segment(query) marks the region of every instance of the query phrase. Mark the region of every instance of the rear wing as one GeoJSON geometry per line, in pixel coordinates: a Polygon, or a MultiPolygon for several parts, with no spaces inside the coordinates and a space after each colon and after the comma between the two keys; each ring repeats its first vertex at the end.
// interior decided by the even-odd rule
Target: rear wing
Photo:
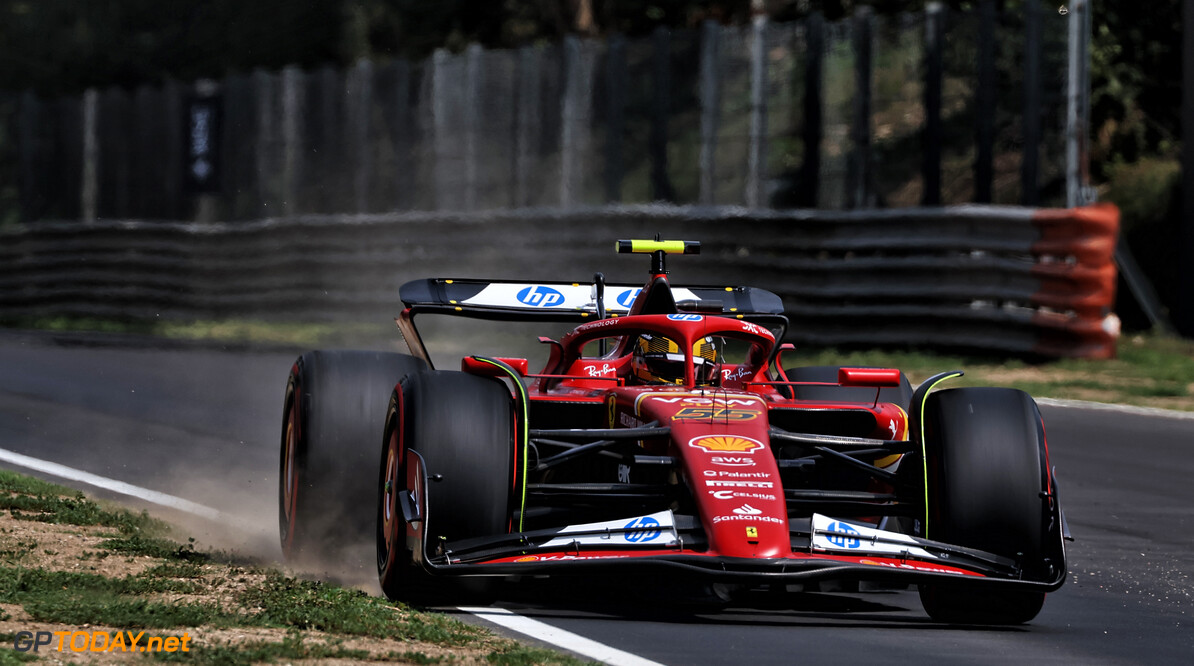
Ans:
{"type": "MultiPolygon", "coordinates": [[[[643,287],[632,285],[602,285],[604,312],[598,313],[597,285],[560,282],[523,282],[456,279],[424,279],[407,282],[400,289],[400,297],[406,307],[396,323],[412,354],[435,367],[414,324],[414,317],[419,314],[431,313],[491,320],[531,322],[535,321],[580,323],[627,314],[643,287]]],[[[783,337],[788,323],[779,297],[770,291],[751,287],[670,287],[677,313],[702,313],[748,320],[772,329],[778,340],[783,337]]]]}
{"type": "MultiPolygon", "coordinates": [[[[491,281],[460,279],[424,279],[407,282],[400,289],[400,298],[412,314],[435,313],[496,320],[578,322],[591,321],[598,318],[596,287],[592,283],[491,281]]],[[[670,286],[678,312],[696,312],[732,317],[772,321],[783,313],[782,301],[777,295],[767,290],[752,287],[670,286]]],[[[606,315],[626,315],[641,289],[641,285],[605,284],[603,303],[606,315]]]]}

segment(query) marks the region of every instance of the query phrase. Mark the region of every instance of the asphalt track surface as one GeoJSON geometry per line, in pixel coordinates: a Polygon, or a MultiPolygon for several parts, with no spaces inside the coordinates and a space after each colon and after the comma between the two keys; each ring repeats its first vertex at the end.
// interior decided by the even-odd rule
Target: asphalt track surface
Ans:
{"type": "MultiPolygon", "coordinates": [[[[1053,464],[1058,470],[1063,503],[1076,541],[1069,546],[1070,577],[1030,625],[1008,628],[957,627],[932,623],[921,609],[916,593],[906,590],[752,596],[726,607],[694,606],[677,599],[679,592],[621,580],[581,589],[552,584],[524,587],[496,605],[645,659],[664,664],[764,664],[881,662],[1147,664],[1191,663],[1194,654],[1194,419],[1047,405],[1043,408],[1053,464]]],[[[277,452],[284,382],[295,354],[289,351],[164,345],[133,338],[55,336],[0,332],[0,448],[201,503],[234,518],[235,528],[193,519],[187,525],[199,539],[268,560],[277,558],[276,531],[277,452]]]]}

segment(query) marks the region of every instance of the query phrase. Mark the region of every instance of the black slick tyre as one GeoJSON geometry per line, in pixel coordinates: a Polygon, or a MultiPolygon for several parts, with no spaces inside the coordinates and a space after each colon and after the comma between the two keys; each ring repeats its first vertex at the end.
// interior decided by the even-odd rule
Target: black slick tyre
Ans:
{"type": "Polygon", "coordinates": [[[382,436],[388,399],[395,385],[406,375],[426,368],[424,362],[403,354],[361,351],[311,351],[299,357],[292,368],[287,385],[284,403],[279,480],[279,533],[284,559],[300,566],[333,566],[343,575],[368,565],[368,548],[372,543],[375,496],[371,480],[376,478],[377,452],[382,436]]]}
{"type": "MultiPolygon", "coordinates": [[[[984,551],[1019,561],[1030,579],[1046,558],[1049,520],[1047,501],[1041,496],[1050,489],[1043,426],[1035,402],[1023,391],[1001,388],[959,388],[931,393],[925,405],[925,431],[928,509],[924,537],[984,551]]],[[[1004,589],[997,586],[980,586],[921,584],[919,593],[925,610],[934,620],[951,623],[984,624],[1018,624],[1030,621],[1041,611],[1045,596],[1043,592],[1004,589]]]]}
{"type": "Polygon", "coordinates": [[[397,495],[406,490],[406,468],[411,450],[422,456],[429,481],[426,490],[427,513],[425,531],[429,551],[442,542],[508,533],[511,510],[514,446],[513,406],[509,390],[499,381],[458,372],[435,371],[409,376],[395,392],[390,404],[378,479],[376,548],[379,583],[389,599],[422,602],[426,597],[446,590],[412,562],[413,556],[397,495]]]}

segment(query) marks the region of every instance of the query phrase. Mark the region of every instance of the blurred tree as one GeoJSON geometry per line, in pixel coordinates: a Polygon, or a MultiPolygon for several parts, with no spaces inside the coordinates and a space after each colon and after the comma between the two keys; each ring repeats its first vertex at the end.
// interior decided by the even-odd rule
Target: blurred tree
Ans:
{"type": "MultiPolygon", "coordinates": [[[[33,0],[0,0],[0,90],[33,90],[44,95],[76,93],[88,87],[122,86],[128,88],[175,79],[220,78],[232,72],[257,68],[276,69],[291,64],[310,69],[327,62],[343,66],[363,57],[425,58],[438,47],[458,51],[475,42],[491,48],[510,48],[543,41],[555,41],[570,33],[601,36],[616,32],[633,36],[647,34],[657,26],[694,27],[704,20],[743,24],[751,17],[751,0],[301,0],[33,0]]],[[[1111,176],[1107,165],[1134,161],[1149,154],[1175,155],[1178,134],[1180,63],[1179,0],[1156,0],[1142,13],[1136,0],[1099,0],[1094,7],[1092,126],[1093,177],[1100,182],[1111,176]]],[[[922,10],[922,0],[764,0],[766,11],[775,20],[795,20],[819,10],[830,21],[850,15],[859,4],[870,4],[881,14],[922,10]]],[[[972,10],[978,0],[947,0],[944,4],[955,10],[972,10]]],[[[1015,12],[1021,0],[997,0],[997,5],[1015,12]]]]}
{"type": "Polygon", "coordinates": [[[1176,159],[1179,134],[1181,65],[1179,0],[1157,0],[1143,13],[1137,3],[1126,0],[1104,0],[1096,6],[1092,53],[1092,164],[1096,180],[1104,181],[1111,176],[1110,168],[1117,164],[1135,162],[1148,155],[1165,155],[1176,159]]]}
{"type": "Polygon", "coordinates": [[[187,80],[206,77],[220,77],[231,71],[261,67],[275,69],[291,63],[307,67],[340,59],[341,0],[305,0],[299,3],[282,0],[169,0],[0,0],[0,89],[32,89],[43,95],[73,93],[89,87],[119,86],[128,87],[159,83],[168,78],[187,80]]]}

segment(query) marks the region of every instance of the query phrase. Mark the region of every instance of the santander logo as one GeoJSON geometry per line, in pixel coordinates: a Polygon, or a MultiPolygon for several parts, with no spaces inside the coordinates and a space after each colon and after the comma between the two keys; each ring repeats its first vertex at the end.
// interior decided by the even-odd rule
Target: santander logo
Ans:
{"type": "Polygon", "coordinates": [[[764,512],[756,508],[755,508],[748,504],[743,504],[740,508],[733,509],[733,513],[740,515],[744,515],[753,516],[760,515],[764,512]]]}

